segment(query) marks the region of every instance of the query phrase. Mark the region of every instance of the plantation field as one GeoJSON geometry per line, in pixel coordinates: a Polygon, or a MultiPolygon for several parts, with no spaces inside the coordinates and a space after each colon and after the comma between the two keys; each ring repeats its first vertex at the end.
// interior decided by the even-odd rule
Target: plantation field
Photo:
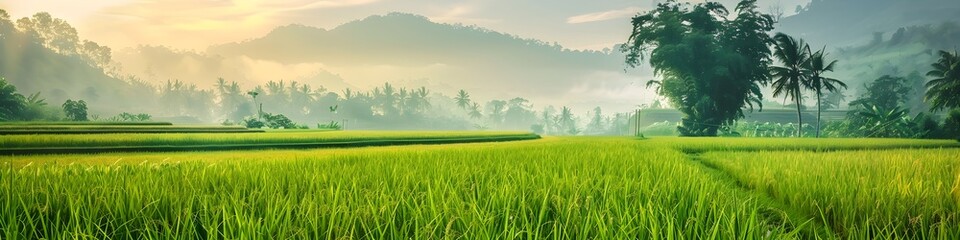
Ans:
{"type": "Polygon", "coordinates": [[[247,129],[246,127],[238,126],[202,125],[173,125],[168,123],[158,122],[119,122],[115,123],[109,122],[49,122],[27,123],[0,124],[0,135],[25,135],[48,134],[112,134],[127,133],[249,133],[264,132],[264,130],[258,129],[247,129]]]}
{"type": "Polygon", "coordinates": [[[526,132],[492,131],[336,131],[314,130],[281,130],[262,133],[212,134],[107,134],[85,135],[25,135],[5,136],[0,139],[0,149],[9,148],[42,147],[46,148],[59,147],[99,147],[122,146],[154,146],[158,145],[181,146],[206,145],[241,144],[301,143],[343,141],[368,140],[422,139],[445,138],[486,137],[513,136],[525,136],[530,134],[526,132]]]}
{"type": "Polygon", "coordinates": [[[169,122],[154,122],[150,121],[132,122],[112,122],[90,121],[27,121],[23,122],[0,122],[0,127],[13,126],[33,126],[56,125],[114,125],[127,126],[131,125],[154,126],[168,126],[173,124],[169,122]]]}
{"type": "MultiPolygon", "coordinates": [[[[954,141],[831,139],[656,138],[643,140],[628,138],[550,137],[532,141],[337,149],[0,156],[2,167],[0,225],[4,239],[33,238],[146,238],[337,239],[360,238],[389,239],[422,239],[445,238],[488,239],[546,238],[595,239],[701,238],[710,239],[911,238],[960,239],[957,207],[960,203],[960,145],[954,141]]],[[[84,141],[70,138],[54,138],[26,143],[96,144],[123,143],[119,140],[84,141]]],[[[363,132],[356,135],[387,137],[393,132],[363,132]]]]}

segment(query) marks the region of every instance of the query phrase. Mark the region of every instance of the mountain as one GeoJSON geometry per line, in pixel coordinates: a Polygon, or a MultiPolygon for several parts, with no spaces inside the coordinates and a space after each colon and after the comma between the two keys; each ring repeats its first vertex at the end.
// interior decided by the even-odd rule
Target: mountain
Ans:
{"type": "Polygon", "coordinates": [[[954,0],[816,0],[801,8],[797,14],[783,18],[780,22],[777,30],[795,35],[800,36],[817,45],[827,44],[833,46],[847,46],[867,43],[874,40],[874,32],[881,32],[892,33],[900,28],[932,24],[936,25],[945,22],[960,22],[960,1],[954,0]]]}
{"type": "MultiPolygon", "coordinates": [[[[329,30],[301,25],[291,25],[279,27],[262,37],[241,42],[212,46],[206,50],[208,54],[232,58],[243,57],[286,64],[318,64],[330,72],[339,74],[350,84],[358,86],[375,86],[387,81],[425,79],[437,85],[449,85],[478,92],[483,97],[511,98],[516,96],[543,97],[567,93],[578,86],[593,88],[606,84],[607,91],[621,88],[632,75],[624,74],[623,56],[618,53],[594,51],[578,51],[566,49],[561,46],[471,26],[435,23],[422,16],[400,13],[391,13],[384,15],[376,15],[344,24],[329,30]]],[[[459,89],[442,89],[453,93],[459,89]]]]}
{"type": "Polygon", "coordinates": [[[846,82],[850,87],[845,93],[849,102],[861,95],[864,90],[864,85],[884,75],[906,77],[911,82],[914,96],[909,107],[915,113],[926,110],[922,102],[923,84],[928,79],[922,75],[930,70],[930,64],[937,60],[936,51],[957,49],[960,45],[960,1],[952,0],[816,0],[800,10],[798,14],[782,19],[777,31],[800,37],[807,41],[811,46],[818,49],[824,46],[830,53],[829,58],[839,60],[836,70],[830,76],[846,82]]]}
{"type": "Polygon", "coordinates": [[[416,66],[440,63],[469,66],[499,66],[521,63],[527,67],[549,68],[574,66],[583,69],[616,66],[622,61],[599,52],[584,52],[567,50],[558,45],[527,39],[476,27],[435,23],[422,16],[399,13],[392,13],[385,15],[376,15],[345,24],[328,31],[323,29],[300,25],[291,25],[277,28],[264,37],[239,43],[212,46],[208,52],[229,56],[244,55],[255,58],[273,60],[285,63],[323,62],[335,65],[376,65],[385,64],[403,66],[416,66]]]}

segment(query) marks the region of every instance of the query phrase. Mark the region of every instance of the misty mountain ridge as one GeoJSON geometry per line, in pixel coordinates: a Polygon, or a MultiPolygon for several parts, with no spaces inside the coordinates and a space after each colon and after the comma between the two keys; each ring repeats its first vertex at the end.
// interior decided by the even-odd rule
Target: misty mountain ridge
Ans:
{"type": "MultiPolygon", "coordinates": [[[[960,22],[960,1],[952,0],[814,0],[796,14],[781,19],[777,30],[804,38],[814,45],[828,45],[836,47],[842,47],[866,44],[873,40],[873,33],[880,32],[891,34],[900,28],[925,25],[938,25],[944,22],[960,22]]],[[[784,9],[788,11],[793,9],[784,9]]]]}
{"type": "Polygon", "coordinates": [[[557,66],[583,68],[620,66],[621,60],[599,51],[573,51],[556,44],[549,44],[540,40],[527,39],[478,27],[437,23],[417,14],[395,13],[376,15],[346,23],[330,30],[294,24],[276,28],[263,37],[241,42],[211,46],[207,52],[227,56],[245,55],[253,58],[272,60],[284,63],[322,62],[333,65],[378,65],[417,66],[441,63],[445,64],[471,66],[505,66],[504,62],[522,63],[528,67],[552,68],[557,66]],[[292,48],[276,48],[279,46],[299,46],[292,48]]]}

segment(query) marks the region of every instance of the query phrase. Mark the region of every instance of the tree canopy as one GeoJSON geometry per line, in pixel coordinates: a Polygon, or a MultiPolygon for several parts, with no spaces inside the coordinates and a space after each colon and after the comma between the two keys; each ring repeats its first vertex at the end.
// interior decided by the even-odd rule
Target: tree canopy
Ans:
{"type": "Polygon", "coordinates": [[[727,17],[732,14],[720,3],[710,2],[693,5],[672,0],[658,5],[655,9],[632,18],[633,29],[628,41],[621,50],[626,53],[626,63],[633,68],[647,60],[654,69],[656,75],[662,78],[658,93],[668,98],[684,115],[678,130],[684,136],[715,136],[721,127],[743,117],[743,107],[761,106],[762,93],[759,88],[767,83],[768,75],[767,68],[771,62],[771,52],[768,46],[773,42],[768,34],[773,28],[774,21],[772,16],[758,11],[755,0],[745,0],[738,3],[732,18],[727,17]]]}

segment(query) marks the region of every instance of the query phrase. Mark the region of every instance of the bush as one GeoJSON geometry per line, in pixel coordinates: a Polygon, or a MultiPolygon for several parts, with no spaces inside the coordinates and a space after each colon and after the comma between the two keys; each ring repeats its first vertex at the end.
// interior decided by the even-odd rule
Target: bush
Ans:
{"type": "Polygon", "coordinates": [[[319,129],[330,129],[341,130],[342,128],[342,127],[339,123],[335,121],[331,121],[330,123],[324,124],[319,124],[318,122],[317,127],[319,129]]]}
{"type": "Polygon", "coordinates": [[[265,126],[264,122],[261,121],[256,118],[248,117],[243,120],[243,125],[247,127],[248,128],[252,128],[257,129],[261,128],[265,126]]]}
{"type": "Polygon", "coordinates": [[[296,129],[300,127],[298,125],[284,115],[282,114],[276,114],[264,113],[263,118],[266,126],[273,129],[296,129]]]}
{"type": "Polygon", "coordinates": [[[108,118],[109,121],[120,122],[141,122],[150,121],[152,117],[151,115],[144,113],[137,114],[133,114],[125,112],[124,112],[120,114],[109,119],[108,118]]]}

